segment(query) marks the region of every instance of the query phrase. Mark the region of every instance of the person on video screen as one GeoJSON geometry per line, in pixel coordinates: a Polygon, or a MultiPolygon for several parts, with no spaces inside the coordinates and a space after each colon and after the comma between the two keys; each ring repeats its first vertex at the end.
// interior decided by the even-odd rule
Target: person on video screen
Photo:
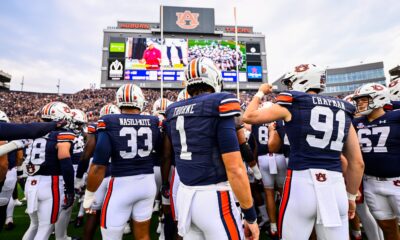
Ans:
{"type": "Polygon", "coordinates": [[[161,58],[161,51],[154,46],[154,42],[152,41],[147,41],[147,49],[144,51],[143,56],[141,62],[146,64],[146,69],[151,70],[157,70],[160,68],[161,58]]]}

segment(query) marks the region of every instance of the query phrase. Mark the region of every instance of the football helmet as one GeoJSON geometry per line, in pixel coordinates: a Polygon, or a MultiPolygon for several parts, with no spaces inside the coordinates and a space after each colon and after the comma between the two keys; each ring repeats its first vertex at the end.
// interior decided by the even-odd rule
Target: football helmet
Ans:
{"type": "Polygon", "coordinates": [[[165,112],[168,106],[172,104],[173,102],[165,98],[161,98],[157,100],[156,100],[153,105],[152,111],[153,115],[161,114],[165,114],[165,112]]]}
{"type": "Polygon", "coordinates": [[[316,65],[312,64],[301,64],[303,65],[296,66],[294,70],[285,74],[281,81],[283,85],[287,86],[288,89],[302,92],[306,92],[311,89],[316,90],[319,92],[323,92],[325,88],[326,79],[325,70],[319,69],[316,65]]]}
{"type": "Polygon", "coordinates": [[[87,124],[88,121],[87,116],[82,110],[76,109],[71,109],[71,113],[73,118],[73,122],[77,124],[84,125],[82,124],[87,124]]]}
{"type": "Polygon", "coordinates": [[[392,101],[400,101],[400,79],[397,79],[390,82],[389,87],[389,91],[391,96],[390,96],[392,101]]]}
{"type": "Polygon", "coordinates": [[[9,123],[10,122],[8,117],[5,112],[1,111],[0,112],[0,122],[4,122],[9,123]]]}
{"type": "Polygon", "coordinates": [[[116,96],[117,105],[119,108],[124,107],[132,107],[137,108],[141,111],[143,110],[145,102],[145,99],[143,94],[141,88],[134,84],[124,84],[124,85],[120,87],[117,91],[116,96]]]}
{"type": "Polygon", "coordinates": [[[178,95],[177,100],[178,101],[185,100],[189,98],[190,98],[190,96],[187,91],[186,88],[182,90],[181,90],[178,95]]]}
{"type": "Polygon", "coordinates": [[[362,86],[355,90],[353,98],[353,100],[357,103],[357,100],[362,97],[368,97],[369,101],[368,106],[366,110],[360,111],[357,104],[356,103],[358,113],[362,115],[366,115],[370,114],[373,110],[377,108],[384,107],[385,105],[390,103],[390,96],[388,88],[387,88],[383,85],[376,83],[369,83],[362,86]]]}
{"type": "Polygon", "coordinates": [[[47,104],[41,109],[41,117],[43,120],[52,121],[58,121],[64,119],[68,121],[68,122],[72,122],[72,115],[70,107],[66,104],[61,102],[51,102],[47,104]]]}
{"type": "Polygon", "coordinates": [[[103,115],[114,114],[119,114],[121,113],[119,108],[116,105],[112,104],[107,104],[103,106],[100,111],[100,117],[105,116],[103,115]]]}
{"type": "Polygon", "coordinates": [[[214,63],[211,59],[203,57],[192,59],[185,70],[185,77],[187,89],[190,95],[190,89],[197,84],[204,84],[209,86],[216,92],[220,92],[222,89],[222,79],[220,70],[216,67],[214,63]]]}

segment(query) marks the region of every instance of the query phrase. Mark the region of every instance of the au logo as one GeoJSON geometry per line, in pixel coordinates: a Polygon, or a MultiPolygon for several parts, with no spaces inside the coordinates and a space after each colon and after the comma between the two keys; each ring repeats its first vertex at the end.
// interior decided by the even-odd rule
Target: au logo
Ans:
{"type": "Polygon", "coordinates": [[[400,187],[400,180],[397,180],[393,181],[394,185],[398,187],[400,187]]]}
{"type": "Polygon", "coordinates": [[[184,29],[194,29],[199,25],[198,16],[199,18],[199,13],[192,13],[191,11],[187,10],[183,11],[185,12],[176,12],[177,18],[176,24],[181,28],[184,29]]]}
{"type": "Polygon", "coordinates": [[[326,174],[321,173],[317,173],[316,175],[315,173],[316,179],[317,181],[321,182],[325,182],[327,180],[326,175],[326,174]]]}
{"type": "Polygon", "coordinates": [[[295,72],[303,72],[309,69],[309,65],[307,64],[303,64],[295,67],[295,72]]]}

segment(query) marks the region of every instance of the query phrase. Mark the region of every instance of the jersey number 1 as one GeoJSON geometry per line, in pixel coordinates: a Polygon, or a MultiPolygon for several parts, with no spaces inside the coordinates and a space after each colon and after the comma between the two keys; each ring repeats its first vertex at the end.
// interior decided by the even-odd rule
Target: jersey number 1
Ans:
{"type": "Polygon", "coordinates": [[[176,130],[179,131],[181,145],[181,149],[180,158],[183,160],[192,160],[192,153],[190,152],[188,152],[188,148],[187,144],[186,133],[184,127],[184,116],[179,116],[177,117],[176,126],[176,130]]]}

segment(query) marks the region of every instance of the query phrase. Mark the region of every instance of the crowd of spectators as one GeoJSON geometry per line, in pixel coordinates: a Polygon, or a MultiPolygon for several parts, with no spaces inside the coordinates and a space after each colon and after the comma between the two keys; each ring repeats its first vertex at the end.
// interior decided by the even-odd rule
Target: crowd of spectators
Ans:
{"type": "MultiPolygon", "coordinates": [[[[10,91],[9,92],[5,91],[0,93],[0,109],[6,113],[12,122],[19,122],[17,123],[38,121],[41,107],[50,102],[55,101],[60,101],[65,103],[72,108],[80,109],[87,113],[89,120],[92,121],[97,119],[102,106],[108,103],[115,103],[115,97],[116,89],[86,89],[73,94],[64,94],[60,95],[56,94],[41,93],[10,91]]],[[[142,89],[146,100],[146,106],[143,112],[151,113],[152,106],[155,101],[160,98],[160,90],[150,89],[142,89]]],[[[176,101],[178,95],[180,90],[174,90],[164,89],[164,97],[172,101],[176,101]]],[[[240,94],[241,102],[246,106],[250,101],[255,92],[243,91],[240,94]]]]}

